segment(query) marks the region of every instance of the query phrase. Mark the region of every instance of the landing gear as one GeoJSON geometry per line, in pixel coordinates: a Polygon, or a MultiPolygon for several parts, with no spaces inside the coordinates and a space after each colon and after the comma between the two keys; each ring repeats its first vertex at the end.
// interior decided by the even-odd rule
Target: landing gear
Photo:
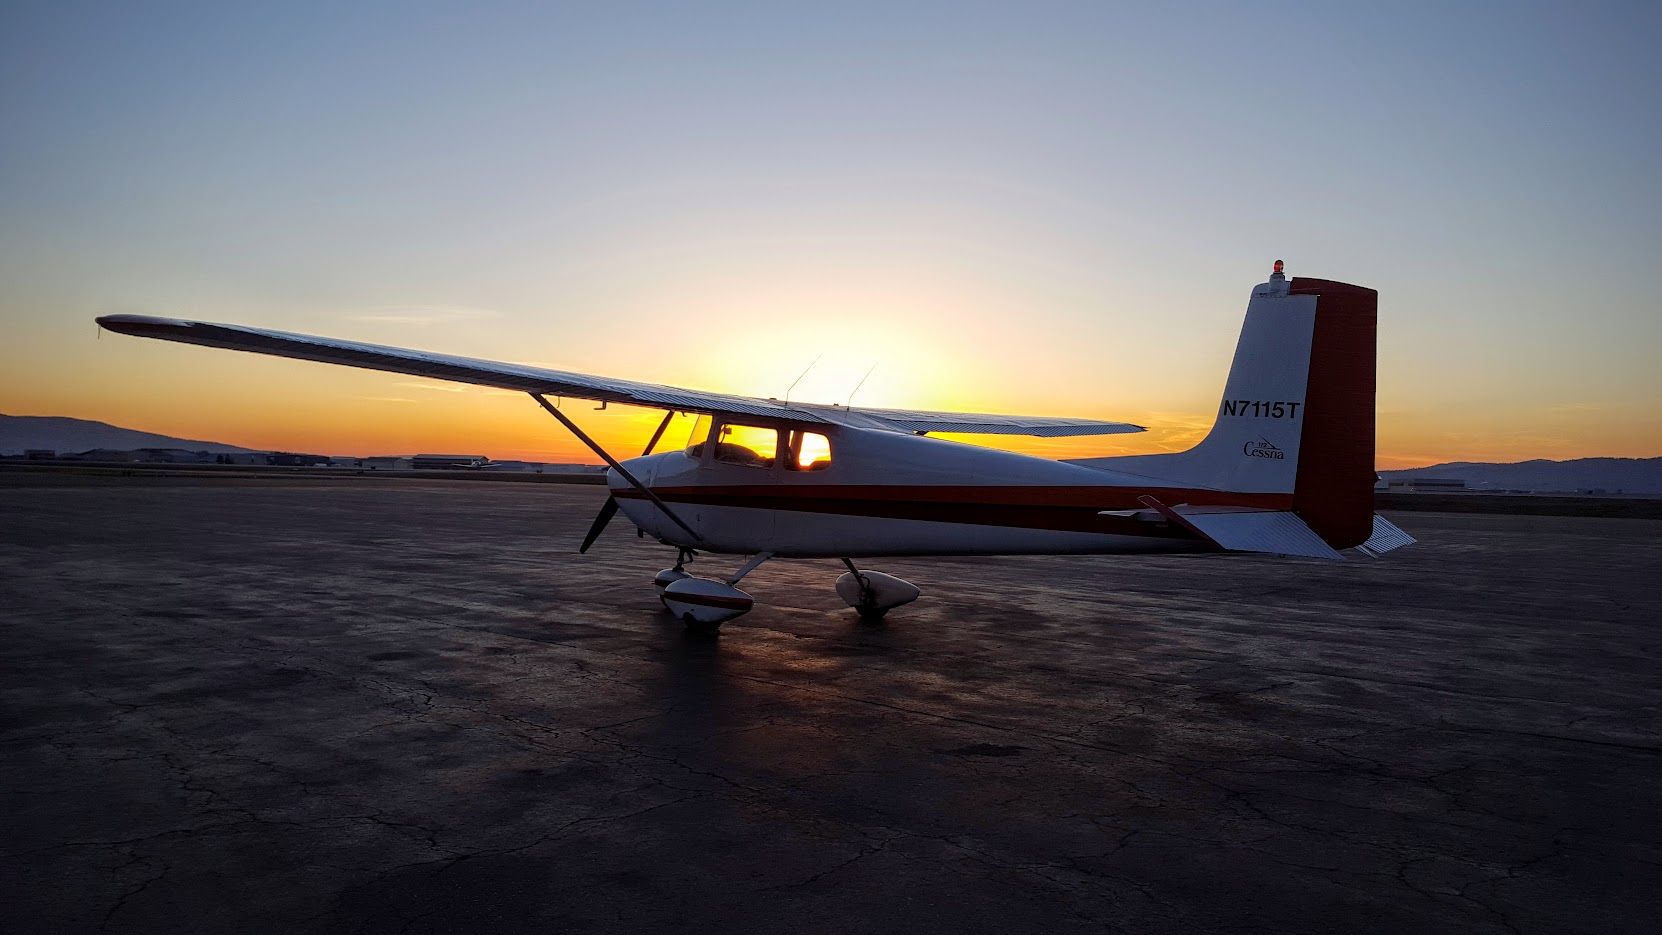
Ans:
{"type": "Polygon", "coordinates": [[[675,567],[659,573],[654,584],[661,582],[660,597],[666,608],[686,625],[690,633],[714,634],[723,622],[737,617],[751,610],[754,602],[750,595],[735,586],[743,577],[773,556],[770,552],[759,553],[746,562],[734,575],[725,581],[695,577],[683,572],[682,565],[691,558],[689,550],[683,550],[675,567]]]}
{"type": "Polygon", "coordinates": [[[850,571],[838,578],[835,587],[839,596],[867,622],[876,622],[882,620],[887,611],[917,599],[922,593],[917,587],[901,578],[878,572],[861,572],[849,559],[843,558],[843,563],[850,571]]]}
{"type": "Polygon", "coordinates": [[[872,622],[880,621],[887,611],[877,609],[875,589],[871,586],[870,579],[859,571],[851,560],[845,558],[841,560],[850,571],[838,578],[835,587],[840,597],[855,610],[863,621],[872,622]]]}
{"type": "MultiPolygon", "coordinates": [[[[742,579],[773,557],[772,552],[754,554],[732,575],[724,580],[711,577],[698,577],[688,573],[683,566],[697,558],[692,549],[680,548],[675,566],[659,572],[654,579],[654,586],[669,613],[684,623],[689,633],[711,635],[718,632],[721,624],[750,611],[754,605],[752,597],[737,586],[742,579]]],[[[846,557],[843,562],[849,571],[837,579],[835,587],[839,596],[867,622],[881,621],[889,610],[917,599],[922,594],[916,586],[898,577],[878,572],[861,571],[846,557]]]]}
{"type": "Polygon", "coordinates": [[[684,631],[687,635],[695,637],[714,637],[719,635],[722,621],[701,621],[688,617],[683,617],[684,631]]]}
{"type": "Polygon", "coordinates": [[[677,581],[693,577],[688,573],[684,571],[684,565],[694,559],[697,555],[691,549],[679,548],[676,563],[672,568],[662,570],[654,576],[654,587],[661,601],[669,585],[677,581]]]}

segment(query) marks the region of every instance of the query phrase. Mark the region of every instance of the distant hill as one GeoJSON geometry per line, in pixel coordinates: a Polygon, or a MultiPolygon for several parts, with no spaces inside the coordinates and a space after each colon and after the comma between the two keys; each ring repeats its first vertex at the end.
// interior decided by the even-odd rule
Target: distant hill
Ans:
{"type": "Polygon", "coordinates": [[[1470,488],[1548,492],[1570,492],[1598,490],[1631,494],[1662,494],[1662,457],[1654,458],[1588,458],[1560,461],[1541,459],[1512,463],[1453,462],[1405,470],[1380,471],[1379,475],[1391,481],[1413,478],[1444,478],[1464,480],[1470,488]]]}
{"type": "Polygon", "coordinates": [[[214,453],[238,453],[252,450],[219,442],[185,439],[127,429],[100,422],[63,417],[35,416],[16,416],[0,414],[0,455],[18,455],[29,449],[50,449],[59,453],[84,451],[97,448],[128,450],[139,448],[177,448],[214,453]]]}

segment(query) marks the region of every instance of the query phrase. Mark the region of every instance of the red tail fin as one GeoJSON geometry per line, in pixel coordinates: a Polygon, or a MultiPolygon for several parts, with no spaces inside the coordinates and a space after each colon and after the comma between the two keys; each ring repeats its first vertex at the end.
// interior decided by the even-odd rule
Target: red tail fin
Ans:
{"type": "Polygon", "coordinates": [[[1366,542],[1372,531],[1375,443],[1376,351],[1377,291],[1368,288],[1325,280],[1295,277],[1291,280],[1289,293],[1319,296],[1312,340],[1305,411],[1293,503],[1299,516],[1329,544],[1342,550],[1366,542]]]}

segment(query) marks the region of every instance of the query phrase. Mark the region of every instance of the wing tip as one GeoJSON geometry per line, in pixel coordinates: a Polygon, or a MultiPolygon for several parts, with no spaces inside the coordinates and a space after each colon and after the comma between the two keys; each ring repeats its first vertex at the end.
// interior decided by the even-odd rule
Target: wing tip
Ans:
{"type": "Polygon", "coordinates": [[[161,328],[182,328],[190,326],[195,323],[185,320],[162,317],[132,314],[119,313],[99,316],[94,319],[100,327],[119,333],[132,334],[142,334],[146,331],[161,328]]]}

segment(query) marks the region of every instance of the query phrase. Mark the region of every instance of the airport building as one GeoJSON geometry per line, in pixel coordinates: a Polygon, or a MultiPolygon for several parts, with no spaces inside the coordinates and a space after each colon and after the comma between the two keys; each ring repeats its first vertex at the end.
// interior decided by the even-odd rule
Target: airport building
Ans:
{"type": "Polygon", "coordinates": [[[477,469],[490,464],[490,458],[482,455],[433,454],[416,454],[412,460],[412,466],[419,470],[448,469],[477,469]]]}
{"type": "Polygon", "coordinates": [[[282,452],[273,452],[266,455],[266,464],[274,466],[328,466],[331,462],[330,457],[326,455],[282,452]]]}
{"type": "Polygon", "coordinates": [[[1466,480],[1453,478],[1411,477],[1395,479],[1390,482],[1389,489],[1393,492],[1447,493],[1452,492],[1467,492],[1466,480]]]}

